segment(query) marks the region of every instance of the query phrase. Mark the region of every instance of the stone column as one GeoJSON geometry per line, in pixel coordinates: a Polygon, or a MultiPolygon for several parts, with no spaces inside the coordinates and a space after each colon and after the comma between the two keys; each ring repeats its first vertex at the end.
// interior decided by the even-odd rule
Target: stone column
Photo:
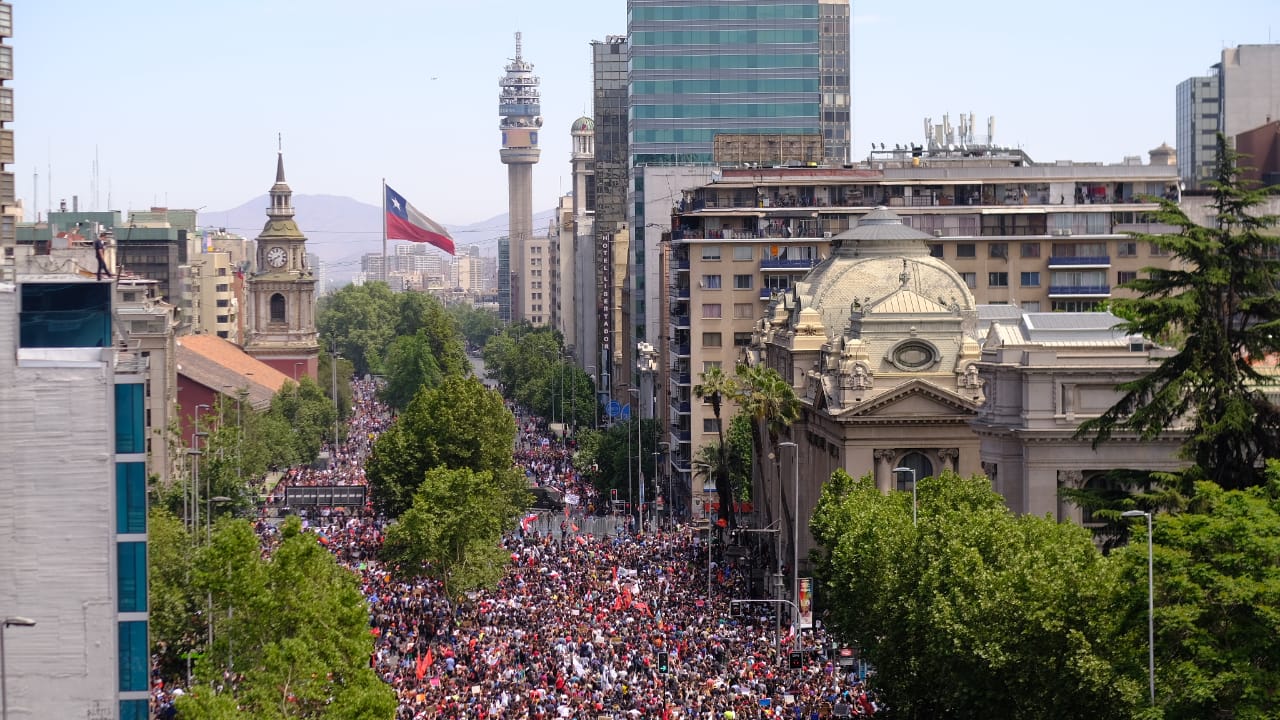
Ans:
{"type": "Polygon", "coordinates": [[[883,493],[887,494],[894,489],[892,468],[892,464],[896,451],[892,449],[877,449],[872,452],[875,463],[875,479],[877,488],[883,493]]]}
{"type": "Polygon", "coordinates": [[[958,448],[944,448],[937,451],[938,456],[942,462],[942,470],[955,472],[957,468],[958,454],[958,448]]]}

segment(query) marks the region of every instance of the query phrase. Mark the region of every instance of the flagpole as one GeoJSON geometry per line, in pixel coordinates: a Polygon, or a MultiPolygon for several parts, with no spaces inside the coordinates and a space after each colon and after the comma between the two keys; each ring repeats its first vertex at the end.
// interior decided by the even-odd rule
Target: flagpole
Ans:
{"type": "Polygon", "coordinates": [[[389,284],[387,268],[387,245],[386,202],[387,188],[384,177],[382,181],[382,276],[383,282],[389,284]]]}

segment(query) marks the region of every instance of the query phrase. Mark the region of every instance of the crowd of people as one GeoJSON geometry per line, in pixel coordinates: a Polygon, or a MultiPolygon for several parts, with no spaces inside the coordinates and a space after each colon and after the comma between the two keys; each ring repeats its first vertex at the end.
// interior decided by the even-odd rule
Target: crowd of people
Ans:
{"type": "MultiPolygon", "coordinates": [[[[744,605],[751,613],[734,613],[729,599],[746,597],[747,570],[731,558],[712,556],[704,535],[689,527],[660,528],[634,535],[630,530],[595,534],[581,531],[575,518],[597,507],[593,488],[572,466],[572,444],[549,437],[538,418],[519,415],[515,457],[533,486],[550,487],[572,499],[554,534],[549,523],[523,522],[503,540],[511,565],[498,586],[451,603],[434,580],[397,578],[376,560],[385,524],[368,506],[311,514],[308,528],[324,534],[337,559],[357,574],[370,609],[370,628],[375,640],[370,662],[377,674],[394,689],[399,700],[398,720],[533,718],[583,720],[650,718],[665,720],[848,717],[874,715],[876,707],[856,670],[838,663],[820,629],[805,633],[798,667],[790,667],[788,623],[782,623],[782,638],[771,615],[774,605],[744,605]]],[[[365,482],[361,466],[376,436],[391,420],[371,384],[357,381],[350,442],[336,454],[339,463],[327,476],[303,469],[285,476],[289,483],[365,482]]]]}

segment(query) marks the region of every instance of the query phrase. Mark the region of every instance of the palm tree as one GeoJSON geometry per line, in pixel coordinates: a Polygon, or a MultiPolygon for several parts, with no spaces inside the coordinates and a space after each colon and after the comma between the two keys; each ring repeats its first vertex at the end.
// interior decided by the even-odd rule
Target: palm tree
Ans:
{"type": "Polygon", "coordinates": [[[752,420],[751,426],[753,451],[753,498],[761,498],[768,504],[769,494],[763,491],[764,477],[763,460],[766,456],[764,440],[767,436],[770,450],[776,447],[782,431],[798,419],[800,412],[800,402],[790,384],[774,369],[759,365],[739,365],[736,370],[737,390],[733,396],[742,411],[747,413],[752,420]]]}
{"type": "Polygon", "coordinates": [[[711,404],[718,435],[718,451],[719,455],[717,465],[718,477],[716,484],[722,515],[731,529],[736,527],[736,521],[733,510],[733,501],[732,482],[728,471],[727,448],[725,442],[721,412],[723,401],[734,396],[737,392],[735,380],[726,374],[718,367],[711,367],[700,374],[702,382],[694,386],[693,394],[700,399],[707,399],[711,404]]]}

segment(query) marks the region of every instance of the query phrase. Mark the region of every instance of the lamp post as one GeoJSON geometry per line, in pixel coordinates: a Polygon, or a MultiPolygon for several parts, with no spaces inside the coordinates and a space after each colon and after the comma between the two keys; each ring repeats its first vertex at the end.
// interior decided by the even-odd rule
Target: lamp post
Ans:
{"type": "Polygon", "coordinates": [[[600,403],[599,390],[597,385],[596,370],[596,366],[592,365],[587,365],[587,370],[592,382],[592,388],[594,395],[594,412],[593,429],[598,430],[599,426],[598,412],[600,403]]]}
{"type": "Polygon", "coordinates": [[[193,542],[198,542],[198,515],[199,507],[198,503],[199,489],[199,456],[201,452],[198,445],[198,438],[208,434],[200,431],[199,420],[201,410],[210,410],[211,406],[207,404],[196,404],[194,418],[194,431],[191,438],[191,445],[188,452],[192,457],[193,466],[192,471],[191,509],[190,528],[193,538],[193,542]]]}
{"type": "Polygon", "coordinates": [[[5,666],[4,629],[11,627],[34,627],[37,623],[29,618],[18,616],[5,617],[0,624],[0,719],[7,720],[7,679],[5,666]]]}
{"type": "Polygon", "coordinates": [[[917,484],[916,469],[905,467],[895,467],[891,472],[898,473],[906,472],[910,473],[912,482],[912,510],[913,526],[918,525],[917,494],[916,486],[917,484]]]}
{"type": "MultiPolygon", "coordinates": [[[[798,572],[798,522],[799,510],[798,487],[798,446],[795,442],[785,441],[778,443],[777,448],[791,447],[793,456],[793,514],[791,523],[793,548],[792,579],[792,598],[798,601],[799,597],[798,572]]],[[[800,629],[800,619],[798,603],[793,603],[795,615],[794,620],[794,627],[798,648],[800,629]]]]}
{"type": "Polygon", "coordinates": [[[1129,510],[1121,513],[1121,517],[1130,518],[1142,516],[1146,518],[1147,528],[1148,570],[1148,650],[1149,672],[1149,689],[1150,703],[1154,708],[1155,702],[1155,676],[1154,653],[1154,592],[1153,569],[1153,518],[1152,513],[1140,510],[1129,510]]]}

